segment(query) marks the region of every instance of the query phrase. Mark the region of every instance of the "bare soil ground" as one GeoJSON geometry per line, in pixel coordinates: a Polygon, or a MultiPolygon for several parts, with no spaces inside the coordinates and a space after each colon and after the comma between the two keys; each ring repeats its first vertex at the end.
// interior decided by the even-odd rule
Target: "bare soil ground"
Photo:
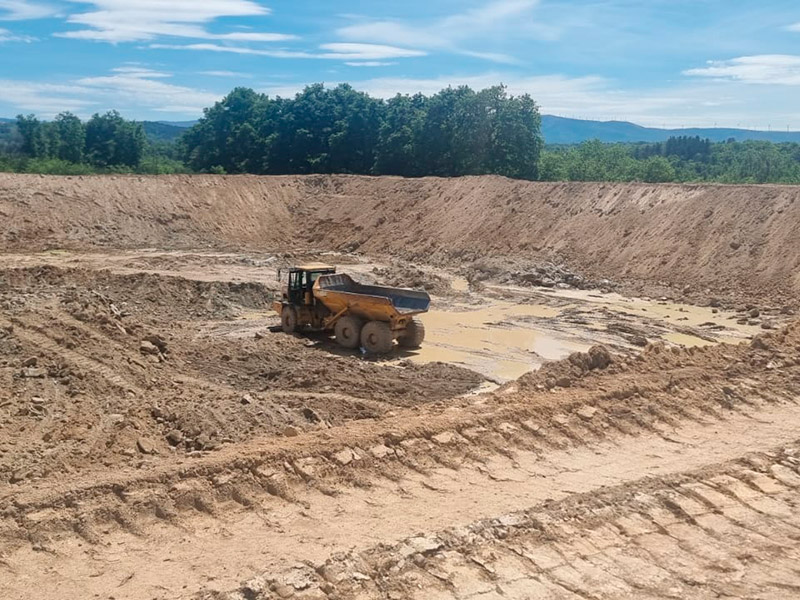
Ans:
{"type": "Polygon", "coordinates": [[[491,178],[411,181],[346,177],[270,178],[44,178],[0,176],[3,253],[0,265],[0,589],[8,599],[179,598],[229,600],[281,598],[485,598],[795,598],[799,595],[800,381],[800,323],[794,318],[792,260],[799,256],[794,188],[643,186],[540,186],[491,178]],[[279,287],[274,269],[305,260],[325,260],[365,280],[427,288],[435,296],[424,349],[375,360],[339,349],[326,335],[290,336],[275,332],[269,305],[279,287]],[[662,222],[673,216],[688,227],[717,227],[693,253],[682,245],[686,230],[662,222]],[[737,256],[726,231],[747,245],[747,260],[737,256]]]}

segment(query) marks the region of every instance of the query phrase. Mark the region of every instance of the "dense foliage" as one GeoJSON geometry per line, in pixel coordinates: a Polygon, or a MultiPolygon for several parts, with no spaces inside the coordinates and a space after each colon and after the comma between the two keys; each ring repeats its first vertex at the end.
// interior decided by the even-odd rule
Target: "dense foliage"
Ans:
{"type": "Polygon", "coordinates": [[[752,141],[713,143],[700,137],[676,136],[660,143],[608,144],[595,140],[576,145],[543,147],[540,116],[536,103],[528,96],[511,97],[502,85],[477,92],[467,87],[447,88],[434,95],[398,95],[384,102],[343,84],[331,89],[316,83],[290,99],[274,98],[240,87],[204,112],[204,117],[188,129],[165,123],[127,121],[114,111],[95,115],[86,123],[67,112],[46,123],[32,116],[19,116],[15,122],[0,121],[0,171],[66,174],[129,172],[158,174],[184,172],[279,174],[343,173],[408,176],[447,176],[497,174],[514,178],[549,181],[616,181],[756,183],[800,183],[800,144],[752,141]]]}
{"type": "Polygon", "coordinates": [[[146,140],[142,125],[124,119],[114,110],[103,115],[95,114],[85,125],[78,117],[67,112],[59,114],[52,122],[41,122],[33,115],[17,117],[17,129],[21,138],[21,153],[28,157],[36,159],[55,159],[67,162],[78,163],[86,162],[90,165],[101,168],[118,166],[129,167],[136,167],[143,157],[146,140]]]}
{"type": "Polygon", "coordinates": [[[4,123],[0,129],[0,171],[26,172],[56,174],[127,173],[133,172],[150,173],[167,173],[182,172],[186,170],[178,158],[178,149],[172,144],[155,141],[148,142],[143,124],[123,119],[115,110],[102,114],[95,114],[85,123],[69,112],[60,113],[52,122],[39,121],[34,115],[18,116],[15,123],[4,123]]]}
{"type": "Polygon", "coordinates": [[[329,90],[318,83],[308,87],[292,99],[272,98],[245,88],[237,88],[213,107],[206,110],[203,118],[183,138],[186,162],[195,170],[234,173],[283,174],[329,173],[384,174],[412,176],[439,175],[498,174],[527,179],[536,179],[539,155],[543,144],[540,134],[540,116],[535,102],[529,96],[511,97],[502,86],[476,92],[467,87],[449,88],[431,96],[397,96],[387,101],[375,99],[344,84],[329,90]]]}
{"type": "Polygon", "coordinates": [[[714,143],[695,137],[673,137],[665,142],[652,144],[606,144],[596,141],[588,141],[576,146],[552,148],[544,152],[541,158],[540,179],[554,181],[622,181],[752,183],[800,183],[800,144],[755,141],[714,143]]]}

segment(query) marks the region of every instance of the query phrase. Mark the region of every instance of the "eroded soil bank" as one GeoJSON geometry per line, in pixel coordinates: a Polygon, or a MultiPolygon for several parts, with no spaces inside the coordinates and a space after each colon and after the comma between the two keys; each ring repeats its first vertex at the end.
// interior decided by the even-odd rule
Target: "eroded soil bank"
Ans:
{"type": "Polygon", "coordinates": [[[472,177],[448,179],[341,176],[234,177],[200,176],[53,177],[0,174],[0,246],[6,249],[81,247],[140,248],[232,248],[278,252],[318,250],[358,251],[372,256],[389,254],[417,262],[461,268],[464,276],[479,278],[484,274],[502,272],[524,281],[549,281],[554,275],[567,276],[562,269],[536,273],[548,260],[591,283],[608,279],[650,296],[670,295],[708,304],[714,297],[733,303],[754,301],[793,305],[800,294],[800,188],[792,186],[675,185],[523,182],[496,177],[472,177]]]}

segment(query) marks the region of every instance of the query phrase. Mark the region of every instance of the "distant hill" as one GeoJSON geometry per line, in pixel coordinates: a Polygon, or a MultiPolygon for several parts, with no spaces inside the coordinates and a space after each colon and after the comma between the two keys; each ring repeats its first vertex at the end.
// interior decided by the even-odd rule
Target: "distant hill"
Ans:
{"type": "Polygon", "coordinates": [[[193,120],[189,121],[159,121],[159,123],[165,124],[177,127],[184,128],[188,128],[193,126],[198,123],[198,120],[193,120]]]}
{"type": "Polygon", "coordinates": [[[542,115],[542,130],[546,144],[573,144],[592,139],[598,139],[603,142],[657,142],[664,141],[673,136],[698,136],[709,139],[713,142],[721,142],[734,137],[735,141],[755,140],[778,142],[800,142],[800,132],[763,131],[726,128],[698,128],[670,129],[650,128],[623,121],[597,121],[573,119],[549,115],[542,115]]]}
{"type": "Polygon", "coordinates": [[[176,140],[181,134],[185,132],[188,126],[181,126],[173,123],[150,121],[141,121],[149,141],[158,141],[171,142],[176,140]]]}

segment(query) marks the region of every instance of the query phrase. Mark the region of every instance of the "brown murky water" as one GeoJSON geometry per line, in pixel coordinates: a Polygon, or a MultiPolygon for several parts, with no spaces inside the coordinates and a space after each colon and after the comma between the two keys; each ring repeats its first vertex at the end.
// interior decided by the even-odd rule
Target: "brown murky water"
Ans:
{"type": "Polygon", "coordinates": [[[760,332],[759,326],[737,324],[735,313],[688,305],[581,290],[546,290],[491,285],[484,294],[469,293],[467,281],[455,277],[452,288],[469,294],[470,300],[480,299],[486,303],[478,307],[464,303],[443,305],[434,299],[433,310],[420,317],[426,328],[425,346],[407,355],[413,361],[423,363],[437,361],[459,364],[479,372],[497,382],[509,381],[539,367],[544,361],[561,359],[576,351],[585,351],[594,344],[603,343],[623,351],[635,351],[639,346],[632,342],[631,331],[649,342],[659,341],[682,346],[704,346],[719,343],[738,343],[760,332]]]}
{"type": "Polygon", "coordinates": [[[426,341],[423,347],[413,353],[411,359],[418,362],[442,361],[461,364],[498,381],[509,381],[537,368],[546,360],[553,360],[588,347],[585,343],[558,335],[542,327],[537,327],[535,323],[558,318],[561,310],[552,306],[518,304],[507,302],[498,302],[482,308],[456,307],[452,310],[433,310],[421,317],[426,327],[426,341]]]}

